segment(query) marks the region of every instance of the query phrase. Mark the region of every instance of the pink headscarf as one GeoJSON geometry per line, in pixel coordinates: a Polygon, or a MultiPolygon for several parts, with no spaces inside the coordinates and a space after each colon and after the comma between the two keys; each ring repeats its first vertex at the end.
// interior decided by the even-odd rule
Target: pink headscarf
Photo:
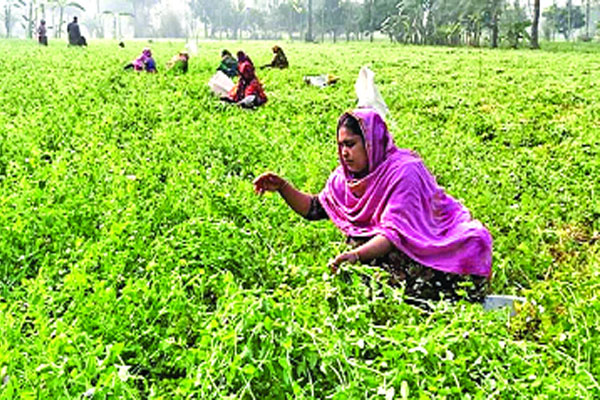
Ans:
{"type": "Polygon", "coordinates": [[[338,147],[340,165],[331,175],[324,189],[319,195],[319,200],[330,218],[343,233],[352,237],[372,237],[379,234],[391,241],[395,247],[419,263],[441,271],[459,274],[470,274],[489,277],[491,273],[492,253],[492,237],[486,228],[478,221],[472,219],[467,208],[443,191],[418,155],[410,150],[396,148],[382,118],[373,109],[358,109],[340,116],[338,129],[349,115],[357,119],[363,133],[368,159],[369,173],[361,179],[355,179],[344,164],[338,147]]]}
{"type": "Polygon", "coordinates": [[[135,70],[143,70],[146,62],[152,55],[151,54],[151,49],[149,48],[144,48],[141,55],[132,62],[133,65],[135,70]]]}

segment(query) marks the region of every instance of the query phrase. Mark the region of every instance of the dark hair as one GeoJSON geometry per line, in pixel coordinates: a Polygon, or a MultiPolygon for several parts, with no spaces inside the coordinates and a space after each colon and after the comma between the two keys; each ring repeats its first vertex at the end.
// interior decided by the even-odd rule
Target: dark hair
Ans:
{"type": "Polygon", "coordinates": [[[231,54],[228,50],[224,49],[223,51],[222,49],[221,55],[222,57],[227,56],[225,55],[231,56],[231,54]]]}
{"type": "Polygon", "coordinates": [[[353,116],[349,114],[346,114],[346,115],[343,119],[339,125],[338,130],[338,132],[341,127],[344,127],[350,131],[355,135],[360,135],[364,143],[364,135],[357,119],[353,116]]]}

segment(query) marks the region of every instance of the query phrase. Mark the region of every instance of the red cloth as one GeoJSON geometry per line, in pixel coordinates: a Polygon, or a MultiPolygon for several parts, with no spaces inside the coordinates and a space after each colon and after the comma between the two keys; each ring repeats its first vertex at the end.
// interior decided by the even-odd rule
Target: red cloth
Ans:
{"type": "Polygon", "coordinates": [[[252,95],[256,95],[258,105],[265,103],[267,101],[267,97],[258,79],[255,74],[254,67],[250,61],[244,61],[239,63],[238,69],[240,74],[240,77],[238,82],[229,93],[229,96],[232,101],[237,102],[248,96],[252,95]]]}

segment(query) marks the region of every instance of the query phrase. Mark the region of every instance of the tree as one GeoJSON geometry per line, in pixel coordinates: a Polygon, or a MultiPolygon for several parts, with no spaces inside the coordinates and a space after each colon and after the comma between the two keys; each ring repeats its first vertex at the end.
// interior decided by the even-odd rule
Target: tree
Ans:
{"type": "Polygon", "coordinates": [[[4,25],[4,29],[6,33],[6,37],[8,38],[10,37],[10,33],[14,24],[12,10],[13,12],[13,6],[12,1],[9,1],[5,2],[2,8],[2,21],[4,25]]]}
{"type": "Polygon", "coordinates": [[[104,37],[104,28],[102,22],[103,15],[100,8],[100,0],[96,0],[96,5],[95,14],[93,19],[86,19],[83,24],[89,31],[92,36],[99,38],[104,37]]]}
{"type": "Polygon", "coordinates": [[[35,0],[31,0],[27,3],[23,0],[19,0],[18,6],[23,8],[24,13],[21,16],[24,21],[21,25],[24,30],[25,30],[27,39],[31,39],[33,36],[34,26],[37,19],[37,6],[35,0]]]}
{"type": "Polygon", "coordinates": [[[55,37],[60,38],[62,34],[62,29],[64,22],[64,13],[67,8],[76,8],[82,11],[86,11],[84,7],[78,3],[74,2],[68,2],[65,0],[52,0],[51,4],[53,5],[54,9],[58,9],[59,15],[58,27],[55,31],[55,37]]]}
{"type": "Polygon", "coordinates": [[[348,0],[341,3],[340,7],[340,11],[342,24],[342,28],[346,36],[346,40],[349,41],[352,34],[354,34],[357,39],[360,32],[360,5],[348,0]]]}
{"type": "Polygon", "coordinates": [[[568,0],[566,7],[558,7],[557,5],[553,5],[545,9],[542,15],[546,20],[546,23],[552,27],[553,31],[562,34],[566,40],[570,39],[573,30],[583,27],[585,24],[585,19],[581,6],[573,6],[571,0],[568,0]]]}
{"type": "Polygon", "coordinates": [[[112,34],[112,38],[117,39],[122,39],[122,17],[129,17],[134,18],[133,14],[126,12],[122,12],[107,10],[102,13],[102,15],[107,16],[111,16],[113,24],[112,34]]]}
{"type": "Polygon", "coordinates": [[[232,30],[234,39],[241,38],[241,34],[242,26],[245,20],[246,16],[246,8],[244,0],[233,0],[231,4],[228,21],[229,22],[229,26],[232,30]]]}
{"type": "Polygon", "coordinates": [[[183,28],[181,24],[179,16],[174,12],[170,10],[165,10],[167,11],[161,13],[160,20],[160,26],[158,32],[161,37],[170,38],[180,38],[185,37],[185,33],[183,28]]]}
{"type": "Polygon", "coordinates": [[[386,17],[382,24],[382,32],[390,37],[390,41],[395,40],[399,42],[406,42],[408,37],[409,37],[410,25],[408,16],[402,12],[402,5],[400,2],[397,6],[399,11],[393,14],[386,17]]]}
{"type": "Polygon", "coordinates": [[[566,40],[571,39],[571,35],[573,30],[583,27],[585,23],[584,14],[581,6],[573,6],[572,0],[568,0],[564,9],[563,13],[559,13],[559,18],[558,31],[563,34],[566,40]]]}
{"type": "Polygon", "coordinates": [[[7,0],[3,6],[2,20],[5,28],[6,38],[10,38],[12,28],[15,22],[14,20],[14,16],[13,12],[16,2],[11,0],[7,0]]]}
{"type": "Polygon", "coordinates": [[[530,45],[532,49],[540,49],[538,38],[538,32],[540,12],[540,0],[534,0],[534,6],[533,19],[531,33],[531,41],[530,45]]]}
{"type": "Polygon", "coordinates": [[[312,42],[314,39],[313,40],[312,23],[312,10],[313,2],[312,0],[308,0],[308,16],[307,14],[308,22],[308,30],[306,34],[306,39],[304,39],[308,42],[312,42]]]}
{"type": "MultiPolygon", "coordinates": [[[[247,31],[250,33],[250,37],[254,39],[260,39],[260,32],[261,28],[265,28],[266,24],[265,17],[265,13],[261,12],[254,8],[247,8],[244,13],[244,17],[242,25],[242,29],[247,31]]],[[[262,30],[266,32],[266,28],[262,30]]]]}
{"type": "Polygon", "coordinates": [[[558,31],[558,8],[556,4],[555,4],[545,9],[542,13],[542,17],[544,18],[543,30],[544,28],[544,36],[546,40],[554,40],[555,35],[558,31]]]}
{"type": "Polygon", "coordinates": [[[531,21],[528,19],[524,8],[520,6],[518,0],[516,0],[512,7],[507,7],[503,13],[500,22],[501,31],[503,35],[502,38],[507,42],[509,46],[516,49],[523,39],[530,39],[530,36],[526,29],[531,25],[531,21]]]}
{"type": "Polygon", "coordinates": [[[35,26],[38,16],[38,12],[41,10],[42,15],[44,15],[45,5],[44,0],[9,0],[4,3],[3,18],[8,35],[19,16],[21,17],[21,26],[25,32],[27,38],[31,38],[34,36],[35,26]],[[20,15],[16,15],[15,14],[16,10],[20,10],[20,15]],[[10,26],[6,26],[7,22],[10,26]]]}
{"type": "Polygon", "coordinates": [[[340,0],[325,0],[323,7],[324,23],[323,27],[324,31],[330,32],[332,37],[333,42],[336,42],[337,35],[340,30],[342,26],[341,15],[341,9],[340,0]]]}
{"type": "Polygon", "coordinates": [[[134,26],[134,37],[142,37],[151,36],[152,32],[150,27],[147,22],[150,18],[149,13],[151,7],[156,4],[160,0],[129,0],[133,8],[133,14],[135,15],[134,26]]]}
{"type": "Polygon", "coordinates": [[[192,13],[192,17],[199,19],[204,26],[204,35],[206,39],[209,36],[208,27],[213,21],[215,13],[214,10],[217,5],[214,0],[190,0],[189,5],[190,9],[192,13]]]}
{"type": "Polygon", "coordinates": [[[302,2],[299,0],[288,0],[281,3],[272,10],[272,17],[274,18],[274,22],[272,25],[275,29],[287,31],[291,41],[294,40],[294,32],[302,32],[303,21],[306,21],[306,11],[302,6],[302,2]]]}
{"type": "Polygon", "coordinates": [[[503,8],[503,0],[490,0],[487,5],[485,12],[485,26],[490,29],[491,33],[491,48],[498,48],[499,30],[499,18],[502,12],[503,8]]]}

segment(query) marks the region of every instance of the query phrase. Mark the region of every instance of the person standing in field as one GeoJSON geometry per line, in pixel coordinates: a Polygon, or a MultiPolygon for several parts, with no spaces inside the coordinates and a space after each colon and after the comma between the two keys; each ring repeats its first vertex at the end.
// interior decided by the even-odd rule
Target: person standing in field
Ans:
{"type": "Polygon", "coordinates": [[[40,45],[48,46],[47,29],[46,25],[46,21],[42,19],[39,26],[37,30],[38,37],[38,41],[40,45]]]}
{"type": "Polygon", "coordinates": [[[230,78],[237,76],[238,72],[237,66],[238,62],[231,54],[228,50],[224,49],[221,54],[222,59],[220,64],[217,70],[222,72],[230,78]]]}
{"type": "Polygon", "coordinates": [[[287,181],[274,173],[264,173],[253,181],[255,193],[278,192],[295,212],[309,220],[330,219],[347,237],[354,248],[337,256],[329,265],[334,273],[342,263],[372,262],[390,272],[392,283],[404,282],[406,295],[410,298],[429,300],[447,299],[452,300],[465,299],[474,302],[483,302],[491,274],[492,256],[492,237],[482,223],[472,218],[467,208],[444,191],[416,153],[396,147],[380,114],[370,107],[344,113],[338,121],[336,138],[340,165],[334,170],[320,194],[312,195],[300,191],[287,181]]]}
{"type": "Polygon", "coordinates": [[[69,44],[73,46],[87,46],[86,38],[81,35],[77,16],[74,16],[72,22],[67,25],[67,31],[69,40],[69,44]]]}
{"type": "Polygon", "coordinates": [[[276,45],[271,48],[274,54],[271,63],[262,66],[261,69],[266,68],[276,68],[283,69],[288,68],[289,64],[284,52],[279,46],[276,45]]]}
{"type": "Polygon", "coordinates": [[[255,73],[254,65],[251,59],[242,50],[237,53],[238,59],[238,67],[239,79],[236,85],[232,88],[227,97],[222,98],[222,100],[235,103],[245,108],[252,108],[260,106],[267,102],[267,97],[255,73]]]}

